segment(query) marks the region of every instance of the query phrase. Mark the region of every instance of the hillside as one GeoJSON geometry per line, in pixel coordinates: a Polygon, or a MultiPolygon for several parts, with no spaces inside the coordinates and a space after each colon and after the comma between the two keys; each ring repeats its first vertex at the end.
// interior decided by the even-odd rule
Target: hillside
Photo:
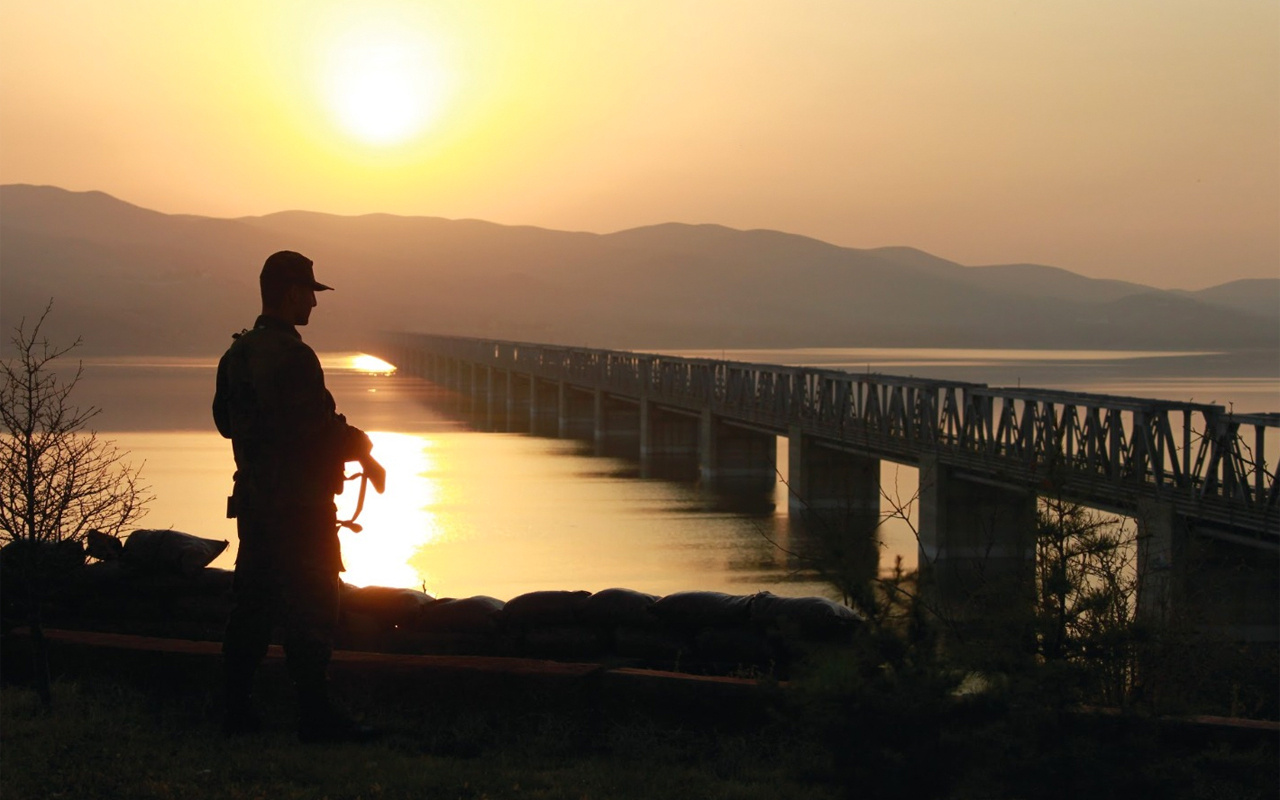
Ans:
{"type": "Polygon", "coordinates": [[[844,346],[944,346],[1060,348],[1228,349],[1280,346],[1280,280],[1237,282],[1194,293],[1164,291],[1127,282],[1095,280],[1038,264],[968,267],[910,248],[851,249],[788,233],[672,223],[600,235],[459,220],[378,214],[348,218],[299,210],[237,220],[161,214],[96,192],[76,193],[52,187],[0,186],[0,313],[6,326],[55,298],[54,336],[83,335],[86,353],[213,354],[224,349],[229,333],[251,323],[257,309],[256,275],[264,256],[277,249],[296,249],[316,259],[318,277],[339,290],[325,297],[307,338],[321,348],[351,348],[372,331],[400,329],[618,348],[844,346]]]}

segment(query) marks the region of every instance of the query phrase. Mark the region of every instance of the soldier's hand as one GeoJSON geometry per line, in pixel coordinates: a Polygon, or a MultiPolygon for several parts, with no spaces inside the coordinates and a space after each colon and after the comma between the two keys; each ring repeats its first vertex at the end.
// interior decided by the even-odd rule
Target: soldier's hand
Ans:
{"type": "Polygon", "coordinates": [[[382,494],[385,490],[386,470],[379,462],[370,455],[365,455],[359,459],[364,475],[369,481],[378,494],[382,494]]]}

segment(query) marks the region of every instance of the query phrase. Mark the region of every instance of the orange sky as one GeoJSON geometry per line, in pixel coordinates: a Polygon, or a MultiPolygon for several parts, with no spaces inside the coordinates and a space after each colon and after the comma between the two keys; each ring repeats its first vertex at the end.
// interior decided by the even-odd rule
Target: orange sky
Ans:
{"type": "Polygon", "coordinates": [[[444,1],[43,0],[0,3],[0,181],[97,189],[160,211],[235,216],[298,208],[339,213],[393,212],[603,232],[671,220],[787,230],[854,247],[908,244],[967,264],[1035,262],[1165,287],[1198,288],[1241,277],[1280,277],[1280,5],[1272,0],[846,0],[444,1]]]}

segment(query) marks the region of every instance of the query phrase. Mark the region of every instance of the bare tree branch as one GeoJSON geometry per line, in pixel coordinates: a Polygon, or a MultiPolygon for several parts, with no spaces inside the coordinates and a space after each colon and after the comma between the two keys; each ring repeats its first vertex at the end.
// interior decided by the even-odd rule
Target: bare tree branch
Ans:
{"type": "Polygon", "coordinates": [[[28,331],[25,317],[10,336],[18,355],[0,363],[0,541],[3,545],[5,580],[20,583],[36,652],[38,689],[45,704],[49,703],[47,656],[44,652],[41,609],[58,583],[67,562],[68,545],[79,552],[83,564],[81,544],[91,528],[114,534],[144,515],[152,495],[140,479],[140,467],[134,468],[113,442],[101,440],[88,425],[100,410],[92,406],[82,409],[72,404],[69,398],[83,375],[82,363],[66,378],[58,372],[57,362],[81,344],[79,339],[66,346],[54,346],[40,332],[52,309],[52,301],[28,331]]]}

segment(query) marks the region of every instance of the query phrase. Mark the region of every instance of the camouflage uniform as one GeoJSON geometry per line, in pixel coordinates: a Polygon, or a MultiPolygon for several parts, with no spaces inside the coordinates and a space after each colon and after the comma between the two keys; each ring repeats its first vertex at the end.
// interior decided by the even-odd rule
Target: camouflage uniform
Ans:
{"type": "Polygon", "coordinates": [[[288,668],[305,715],[308,705],[326,704],[326,674],[337,624],[341,562],[334,495],[342,490],[344,462],[370,453],[370,439],[337,413],[317,356],[291,324],[270,316],[259,316],[253,329],[239,334],[219,363],[213,413],[220,434],[231,439],[237,468],[230,512],[236,515],[239,546],[234,579],[235,602],[225,634],[223,648],[229,701],[247,703],[252,676],[266,653],[274,625],[281,625],[288,668]]]}

